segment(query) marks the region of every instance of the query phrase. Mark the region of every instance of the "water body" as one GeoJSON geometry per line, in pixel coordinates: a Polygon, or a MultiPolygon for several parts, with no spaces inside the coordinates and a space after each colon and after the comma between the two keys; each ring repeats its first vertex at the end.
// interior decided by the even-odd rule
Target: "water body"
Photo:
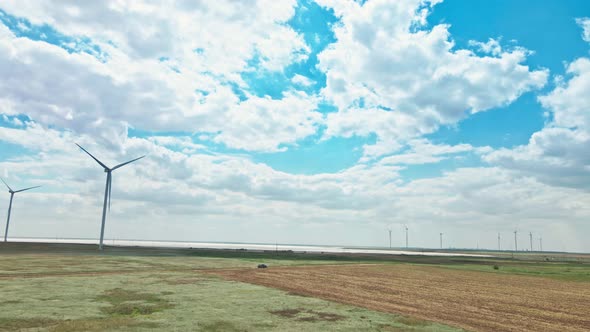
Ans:
{"type": "MultiPolygon", "coordinates": [[[[285,244],[269,244],[247,243],[204,242],[159,241],[139,240],[112,240],[105,240],[104,244],[108,246],[141,247],[180,248],[215,249],[224,249],[262,251],[291,251],[299,253],[335,253],[368,254],[407,255],[436,256],[457,256],[480,257],[492,257],[489,255],[458,253],[439,252],[394,250],[382,249],[360,248],[337,246],[301,245],[285,244]]],[[[98,244],[98,241],[94,239],[61,239],[39,238],[13,238],[10,240],[19,242],[42,243],[86,244],[98,244]]]]}

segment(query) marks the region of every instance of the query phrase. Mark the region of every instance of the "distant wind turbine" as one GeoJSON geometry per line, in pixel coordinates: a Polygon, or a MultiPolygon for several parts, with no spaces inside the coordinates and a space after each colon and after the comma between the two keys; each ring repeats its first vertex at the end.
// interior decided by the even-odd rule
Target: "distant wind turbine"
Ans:
{"type": "Polygon", "coordinates": [[[501,236],[499,232],[498,234],[498,249],[500,252],[501,248],[501,236]]]}
{"type": "Polygon", "coordinates": [[[443,247],[443,233],[441,233],[443,232],[439,233],[440,237],[440,249],[444,248],[443,247]]]}
{"type": "Polygon", "coordinates": [[[517,230],[515,230],[514,233],[515,247],[515,251],[518,251],[517,242],[517,230]]]}
{"type": "Polygon", "coordinates": [[[12,190],[8,184],[2,179],[0,179],[6,186],[9,190],[10,195],[10,201],[8,211],[6,226],[4,236],[4,242],[7,242],[7,234],[8,234],[10,218],[11,214],[11,210],[13,199],[15,193],[23,192],[28,190],[40,187],[41,186],[36,186],[23,189],[19,190],[12,190]]]}
{"type": "Polygon", "coordinates": [[[391,250],[392,246],[392,230],[390,229],[388,230],[389,234],[389,247],[391,250]]]}
{"type": "Polygon", "coordinates": [[[533,250],[533,237],[532,232],[529,233],[530,241],[530,249],[532,253],[533,250]]]}
{"type": "Polygon", "coordinates": [[[104,172],[107,173],[104,200],[102,216],[101,231],[100,235],[99,250],[103,250],[103,243],[104,231],[106,215],[107,205],[108,200],[108,206],[110,211],[111,191],[112,172],[117,169],[121,167],[145,157],[145,155],[120,164],[112,168],[107,167],[105,164],[100,161],[86,150],[78,144],[76,143],[77,146],[85,152],[92,158],[101,166],[104,168],[104,172]]]}
{"type": "Polygon", "coordinates": [[[538,250],[543,251],[542,242],[542,238],[540,235],[539,240],[539,247],[540,249],[538,250]]]}
{"type": "Polygon", "coordinates": [[[406,248],[408,248],[408,229],[407,225],[404,225],[405,229],[406,241],[406,248]]]}

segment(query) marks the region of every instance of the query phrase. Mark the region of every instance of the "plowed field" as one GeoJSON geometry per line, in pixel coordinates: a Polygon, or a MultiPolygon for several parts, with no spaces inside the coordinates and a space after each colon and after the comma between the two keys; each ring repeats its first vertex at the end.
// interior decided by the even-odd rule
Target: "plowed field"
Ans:
{"type": "Polygon", "coordinates": [[[425,266],[401,265],[355,265],[288,267],[261,269],[239,269],[210,272],[231,280],[246,282],[281,289],[300,295],[311,296],[385,312],[395,313],[456,326],[475,331],[590,331],[590,284],[583,282],[569,282],[544,278],[457,270],[425,266]]]}

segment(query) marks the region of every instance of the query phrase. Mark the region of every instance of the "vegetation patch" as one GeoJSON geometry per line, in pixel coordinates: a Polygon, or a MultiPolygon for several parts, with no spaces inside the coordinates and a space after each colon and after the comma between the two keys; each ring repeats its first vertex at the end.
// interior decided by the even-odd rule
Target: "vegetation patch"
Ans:
{"type": "Polygon", "coordinates": [[[200,278],[196,277],[198,278],[185,278],[169,279],[165,279],[164,282],[169,285],[179,285],[196,284],[203,281],[204,279],[205,278],[200,278]]]}
{"type": "Polygon", "coordinates": [[[51,325],[56,324],[55,320],[47,318],[40,318],[37,317],[33,318],[0,318],[0,331],[16,331],[26,329],[30,329],[42,327],[51,325]]]}
{"type": "Polygon", "coordinates": [[[138,292],[119,288],[106,291],[103,295],[98,296],[96,300],[107,302],[111,304],[110,306],[101,308],[104,313],[114,316],[124,316],[147,315],[167,309],[172,308],[174,305],[169,301],[160,297],[156,294],[138,292]]]}
{"type": "Polygon", "coordinates": [[[345,317],[337,314],[325,312],[316,311],[308,309],[295,308],[293,309],[286,309],[280,310],[270,311],[270,313],[283,317],[293,319],[300,321],[310,322],[323,321],[333,322],[345,319],[345,317]]]}
{"type": "Polygon", "coordinates": [[[198,326],[200,327],[199,331],[214,332],[224,332],[228,331],[229,332],[242,331],[245,329],[240,329],[239,327],[232,323],[227,321],[218,321],[214,322],[205,324],[198,326]]]}
{"type": "Polygon", "coordinates": [[[295,309],[286,309],[280,310],[270,311],[270,313],[283,317],[289,318],[293,318],[303,311],[303,309],[297,308],[295,309]]]}
{"type": "Polygon", "coordinates": [[[52,332],[63,332],[86,331],[100,331],[125,328],[141,328],[154,329],[160,327],[160,324],[153,322],[141,322],[129,317],[115,317],[111,318],[87,319],[66,320],[59,322],[60,323],[49,330],[52,332]]]}
{"type": "Polygon", "coordinates": [[[411,317],[400,317],[396,320],[400,323],[408,326],[417,327],[421,327],[430,325],[431,324],[427,321],[411,317]]]}

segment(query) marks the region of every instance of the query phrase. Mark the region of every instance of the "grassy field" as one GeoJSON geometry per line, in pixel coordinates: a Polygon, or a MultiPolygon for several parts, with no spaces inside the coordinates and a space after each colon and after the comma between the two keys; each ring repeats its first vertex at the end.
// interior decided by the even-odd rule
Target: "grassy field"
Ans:
{"type": "MultiPolygon", "coordinates": [[[[254,280],[238,281],[240,276],[310,269],[307,273],[290,272],[311,280],[316,271],[341,267],[351,269],[373,269],[369,276],[392,271],[440,275],[436,269],[454,273],[463,270],[485,279],[504,275],[577,284],[584,288],[590,280],[590,266],[586,255],[573,259],[557,260],[553,257],[531,257],[519,260],[457,257],[387,256],[316,254],[296,254],[289,252],[273,252],[132,248],[109,248],[100,254],[93,245],[60,245],[7,243],[0,246],[0,331],[278,331],[459,331],[459,327],[452,327],[428,321],[437,320],[456,326],[464,326],[437,316],[398,310],[387,310],[362,303],[312,293],[323,288],[322,284],[312,284],[309,290],[283,288],[296,280],[292,275],[277,275],[272,289],[254,280]],[[258,263],[266,263],[271,267],[263,271],[255,268],[258,263]],[[227,273],[233,274],[234,278],[227,278],[227,273]]],[[[330,270],[329,279],[336,280],[353,270],[330,270]]]]}
{"type": "Polygon", "coordinates": [[[310,256],[310,260],[299,256],[288,258],[289,254],[246,254],[242,252],[144,250],[140,249],[110,249],[99,255],[94,246],[34,246],[10,244],[0,246],[0,331],[282,331],[457,331],[458,329],[407,317],[373,311],[364,308],[297,295],[283,291],[245,283],[226,280],[204,272],[214,269],[242,268],[253,269],[260,262],[268,263],[271,268],[279,266],[304,266],[326,264],[352,264],[369,261],[310,256]]]}

